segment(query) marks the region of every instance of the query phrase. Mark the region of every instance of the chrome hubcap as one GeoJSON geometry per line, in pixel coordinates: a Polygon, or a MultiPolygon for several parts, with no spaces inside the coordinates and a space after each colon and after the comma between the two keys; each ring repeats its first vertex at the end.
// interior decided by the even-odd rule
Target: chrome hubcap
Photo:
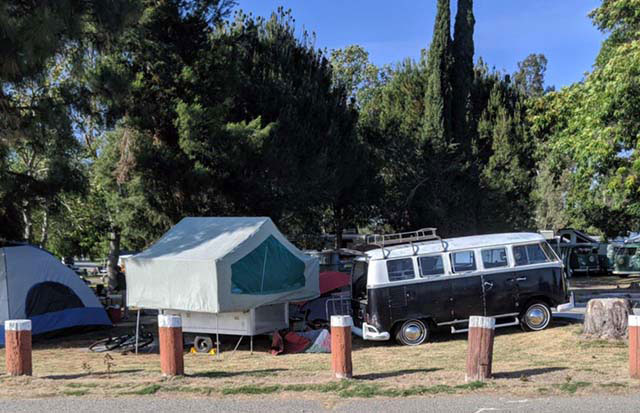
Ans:
{"type": "Polygon", "coordinates": [[[411,325],[406,326],[404,330],[404,334],[406,338],[412,341],[415,341],[419,339],[421,335],[421,329],[417,326],[413,324],[409,324],[411,325]]]}
{"type": "Polygon", "coordinates": [[[415,320],[411,320],[403,325],[401,330],[402,340],[403,343],[409,345],[418,345],[422,343],[426,339],[427,335],[427,331],[425,326],[419,321],[415,320]]]}
{"type": "Polygon", "coordinates": [[[526,318],[526,322],[530,327],[535,329],[544,327],[548,323],[549,315],[545,308],[540,305],[534,305],[527,311],[526,318]]]}

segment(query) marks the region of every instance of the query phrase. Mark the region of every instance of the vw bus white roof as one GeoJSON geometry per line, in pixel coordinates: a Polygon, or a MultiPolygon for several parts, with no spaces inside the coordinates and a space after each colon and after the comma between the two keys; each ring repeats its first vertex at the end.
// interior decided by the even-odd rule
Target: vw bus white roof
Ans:
{"type": "Polygon", "coordinates": [[[385,246],[367,251],[366,254],[370,260],[375,260],[404,257],[414,255],[454,251],[459,250],[508,244],[514,244],[545,241],[545,238],[541,234],[535,233],[505,233],[503,234],[495,234],[471,236],[437,240],[432,240],[392,246],[385,246]]]}

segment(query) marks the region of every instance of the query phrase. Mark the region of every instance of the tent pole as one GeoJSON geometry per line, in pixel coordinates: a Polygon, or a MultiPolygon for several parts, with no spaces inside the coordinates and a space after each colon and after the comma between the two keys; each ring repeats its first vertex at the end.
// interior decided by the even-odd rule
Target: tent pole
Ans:
{"type": "Polygon", "coordinates": [[[135,347],[135,353],[137,356],[138,352],[139,335],[140,319],[140,311],[139,307],[137,311],[136,328],[135,347]]]}
{"type": "Polygon", "coordinates": [[[220,352],[219,335],[219,325],[218,320],[219,316],[217,312],[216,314],[216,356],[219,360],[220,356],[220,352]]]}
{"type": "Polygon", "coordinates": [[[250,338],[250,353],[252,356],[253,352],[253,335],[251,335],[250,338]]]}

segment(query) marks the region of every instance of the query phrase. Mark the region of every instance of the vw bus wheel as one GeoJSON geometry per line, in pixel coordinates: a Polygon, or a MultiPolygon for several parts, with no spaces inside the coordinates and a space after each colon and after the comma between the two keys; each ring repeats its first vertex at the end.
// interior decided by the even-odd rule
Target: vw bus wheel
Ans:
{"type": "Polygon", "coordinates": [[[420,345],[428,339],[429,335],[429,331],[427,325],[423,322],[419,320],[407,320],[398,329],[396,333],[396,338],[397,342],[403,345],[414,346],[420,345]]]}
{"type": "Polygon", "coordinates": [[[545,329],[549,324],[551,320],[551,311],[548,305],[541,301],[537,301],[530,304],[522,315],[520,321],[522,326],[525,331],[539,331],[545,329]]]}

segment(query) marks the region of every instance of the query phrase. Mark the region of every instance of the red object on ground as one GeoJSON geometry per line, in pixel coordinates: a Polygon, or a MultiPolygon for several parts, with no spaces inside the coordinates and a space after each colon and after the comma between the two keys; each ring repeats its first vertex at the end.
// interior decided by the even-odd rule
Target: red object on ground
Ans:
{"type": "Polygon", "coordinates": [[[122,318],[122,310],[123,309],[119,308],[110,307],[107,311],[108,315],[113,324],[120,322],[122,318]]]}
{"type": "Polygon", "coordinates": [[[350,281],[350,275],[346,273],[338,272],[323,272],[319,274],[319,282],[320,294],[322,295],[326,293],[343,287],[349,285],[350,281]]]}
{"type": "Polygon", "coordinates": [[[271,349],[271,355],[301,353],[310,346],[312,341],[293,332],[288,332],[283,338],[278,331],[275,331],[273,337],[271,349]]]}

